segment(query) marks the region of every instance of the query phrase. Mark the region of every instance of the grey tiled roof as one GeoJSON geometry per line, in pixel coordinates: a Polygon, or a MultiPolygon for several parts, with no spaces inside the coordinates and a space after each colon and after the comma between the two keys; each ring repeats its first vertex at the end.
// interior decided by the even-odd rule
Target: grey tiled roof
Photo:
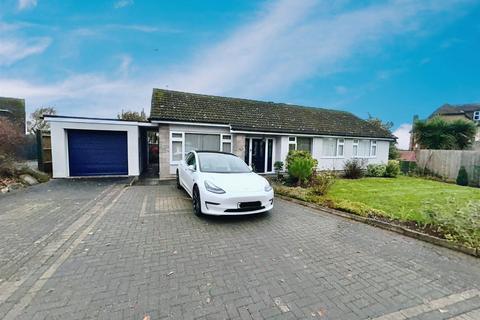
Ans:
{"type": "Polygon", "coordinates": [[[480,111],[480,103],[472,103],[468,104],[454,105],[449,104],[445,104],[440,107],[433,112],[429,117],[430,118],[431,118],[437,115],[462,115],[462,114],[469,118],[473,118],[473,113],[476,111],[480,111]]]}
{"type": "Polygon", "coordinates": [[[381,138],[393,138],[390,132],[379,128],[363,120],[348,112],[319,108],[308,107],[279,103],[198,94],[159,89],[153,89],[150,120],[211,123],[231,125],[233,130],[288,133],[297,134],[312,134],[381,138]]]}

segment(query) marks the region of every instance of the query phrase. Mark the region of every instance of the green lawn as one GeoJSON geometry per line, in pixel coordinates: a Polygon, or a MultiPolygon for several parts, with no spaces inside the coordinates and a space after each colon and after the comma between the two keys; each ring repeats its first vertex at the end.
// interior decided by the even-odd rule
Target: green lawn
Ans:
{"type": "Polygon", "coordinates": [[[372,208],[380,210],[389,216],[401,220],[405,220],[421,222],[426,222],[427,217],[421,213],[430,208],[443,207],[446,213],[450,212],[453,214],[456,210],[465,206],[468,201],[475,200],[480,200],[480,189],[476,188],[466,187],[418,178],[399,176],[400,177],[390,179],[386,178],[367,178],[354,180],[340,179],[334,184],[328,195],[332,200],[346,200],[362,203],[372,208]]]}
{"type": "Polygon", "coordinates": [[[403,222],[416,223],[418,228],[428,228],[432,232],[440,234],[446,238],[473,247],[480,247],[480,188],[463,187],[451,184],[418,178],[400,176],[396,178],[366,178],[354,180],[344,179],[338,179],[326,195],[320,196],[313,194],[310,189],[286,187],[276,184],[275,189],[276,193],[364,216],[379,216],[403,222]]]}

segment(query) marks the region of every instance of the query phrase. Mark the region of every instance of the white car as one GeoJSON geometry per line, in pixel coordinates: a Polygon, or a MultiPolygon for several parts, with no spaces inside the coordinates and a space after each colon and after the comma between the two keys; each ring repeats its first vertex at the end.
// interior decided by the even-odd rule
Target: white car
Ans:
{"type": "Polygon", "coordinates": [[[273,209],[274,193],[272,188],[266,179],[253,172],[245,162],[233,154],[209,151],[191,151],[179,165],[176,174],[178,188],[184,188],[193,200],[193,209],[195,214],[199,216],[203,214],[216,215],[235,215],[256,214],[273,209]]]}

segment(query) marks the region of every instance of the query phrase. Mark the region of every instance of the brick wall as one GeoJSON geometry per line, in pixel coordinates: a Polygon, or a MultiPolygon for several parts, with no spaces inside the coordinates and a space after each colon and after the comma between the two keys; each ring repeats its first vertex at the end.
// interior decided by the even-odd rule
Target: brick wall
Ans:
{"type": "Polygon", "coordinates": [[[159,175],[160,179],[166,179],[171,178],[170,169],[170,147],[169,124],[161,124],[159,127],[159,175]]]}
{"type": "Polygon", "coordinates": [[[243,134],[234,134],[233,137],[233,153],[239,157],[243,160],[245,156],[245,135],[243,134]]]}

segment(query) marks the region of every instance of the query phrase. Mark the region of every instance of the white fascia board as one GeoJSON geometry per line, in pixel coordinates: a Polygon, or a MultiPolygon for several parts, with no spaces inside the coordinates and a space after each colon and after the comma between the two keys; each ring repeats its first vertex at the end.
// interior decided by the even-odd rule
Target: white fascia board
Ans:
{"type": "Polygon", "coordinates": [[[230,125],[222,124],[208,123],[190,122],[172,121],[152,120],[151,121],[152,123],[161,124],[175,124],[182,125],[201,126],[207,126],[220,127],[224,127],[231,128],[231,126],[230,125]]]}
{"type": "Polygon", "coordinates": [[[365,139],[376,140],[393,141],[396,139],[390,138],[392,139],[386,138],[365,137],[351,136],[345,136],[325,135],[303,134],[291,133],[269,132],[254,131],[236,130],[231,130],[231,133],[253,134],[262,135],[270,135],[291,136],[309,137],[326,138],[330,138],[351,139],[365,139]]]}
{"type": "Polygon", "coordinates": [[[119,120],[101,119],[91,119],[62,117],[54,117],[44,116],[45,122],[65,122],[74,123],[97,124],[106,124],[119,125],[138,126],[153,127],[157,127],[156,124],[134,121],[119,120]]]}

